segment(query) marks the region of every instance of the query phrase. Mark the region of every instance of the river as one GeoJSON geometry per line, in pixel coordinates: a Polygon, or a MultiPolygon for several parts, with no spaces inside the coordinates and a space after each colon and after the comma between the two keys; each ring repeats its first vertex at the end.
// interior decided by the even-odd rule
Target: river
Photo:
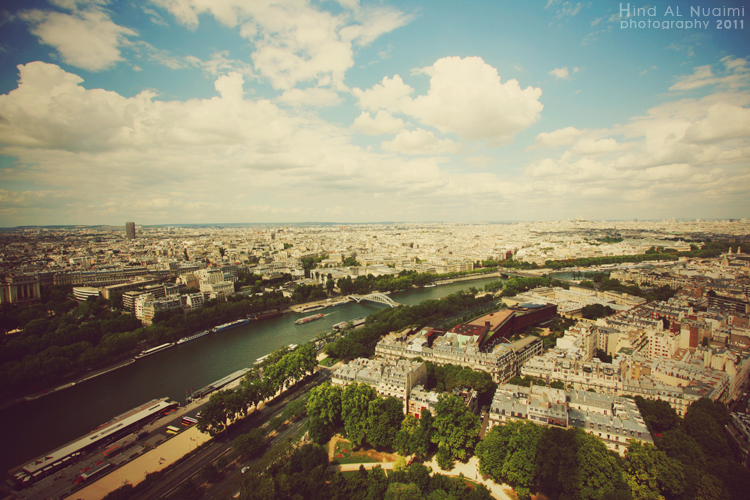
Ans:
{"type": "MultiPolygon", "coordinates": [[[[154,398],[168,397],[183,404],[188,391],[201,388],[240,369],[252,366],[255,360],[284,345],[305,343],[315,337],[318,332],[331,331],[332,325],[368,315],[387,306],[365,301],[359,304],[351,303],[322,310],[325,318],[302,325],[294,325],[295,320],[311,314],[290,313],[279,317],[255,322],[224,332],[212,334],[141,359],[125,367],[41,398],[9,407],[0,411],[0,471],[7,470],[54,449],[87,433],[110,419],[154,398]]],[[[393,293],[389,296],[396,302],[407,305],[415,305],[426,299],[437,299],[459,290],[475,287],[481,290],[485,284],[500,279],[496,277],[393,293]]]]}

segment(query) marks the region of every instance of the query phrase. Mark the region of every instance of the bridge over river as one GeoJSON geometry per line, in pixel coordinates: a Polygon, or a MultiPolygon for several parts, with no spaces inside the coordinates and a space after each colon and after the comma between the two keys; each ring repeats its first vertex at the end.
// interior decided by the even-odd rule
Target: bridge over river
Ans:
{"type": "Polygon", "coordinates": [[[357,295],[349,295],[349,298],[353,299],[358,303],[364,300],[388,305],[392,308],[401,305],[401,304],[395,302],[387,295],[380,293],[374,293],[363,296],[357,295]]]}

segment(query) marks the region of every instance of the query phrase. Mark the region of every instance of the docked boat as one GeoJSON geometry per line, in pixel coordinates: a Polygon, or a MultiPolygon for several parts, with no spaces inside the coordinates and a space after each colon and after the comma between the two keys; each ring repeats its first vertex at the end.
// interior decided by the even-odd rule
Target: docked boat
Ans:
{"type": "Polygon", "coordinates": [[[172,347],[176,345],[175,343],[168,343],[143,351],[134,357],[135,360],[148,356],[167,349],[172,347]]]}
{"type": "Polygon", "coordinates": [[[352,327],[355,328],[365,324],[366,318],[357,318],[355,319],[341,322],[334,325],[332,327],[334,330],[339,331],[343,330],[346,326],[346,325],[351,323],[352,327]]]}
{"type": "Polygon", "coordinates": [[[364,317],[360,317],[350,321],[352,322],[352,323],[355,328],[365,324],[366,320],[366,318],[364,317]]]}
{"type": "Polygon", "coordinates": [[[301,318],[295,321],[295,324],[299,324],[298,325],[307,323],[316,320],[320,319],[324,317],[324,314],[321,313],[316,315],[305,317],[306,318],[301,318]]]}
{"type": "Polygon", "coordinates": [[[437,285],[433,283],[425,285],[424,284],[424,288],[432,287],[436,287],[437,285]]]}
{"type": "Polygon", "coordinates": [[[325,305],[317,305],[313,306],[307,307],[300,309],[300,312],[311,312],[321,310],[328,306],[325,305]]]}
{"type": "Polygon", "coordinates": [[[253,320],[259,320],[268,319],[276,317],[283,315],[283,311],[272,311],[270,312],[260,313],[252,315],[249,316],[248,319],[253,320]]]}
{"type": "Polygon", "coordinates": [[[233,322],[223,324],[216,327],[211,331],[215,332],[220,332],[250,323],[248,319],[241,319],[233,322]]]}
{"type": "Polygon", "coordinates": [[[200,332],[194,335],[186,337],[180,339],[175,343],[178,345],[191,341],[209,334],[210,332],[209,330],[205,330],[207,331],[200,332]]]}

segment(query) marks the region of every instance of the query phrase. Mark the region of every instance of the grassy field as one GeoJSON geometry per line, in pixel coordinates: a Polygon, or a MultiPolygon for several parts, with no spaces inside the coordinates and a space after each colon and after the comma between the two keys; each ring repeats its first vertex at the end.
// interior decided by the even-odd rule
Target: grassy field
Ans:
{"type": "MultiPolygon", "coordinates": [[[[354,451],[351,443],[346,440],[339,437],[335,437],[335,444],[331,455],[330,456],[332,464],[373,463],[393,462],[398,458],[398,454],[392,454],[381,452],[371,449],[361,449],[354,451]]],[[[326,447],[330,450],[330,442],[326,447]]]]}
{"type": "Polygon", "coordinates": [[[335,358],[329,357],[327,357],[319,362],[318,364],[323,366],[330,367],[337,363],[340,360],[335,358]]]}

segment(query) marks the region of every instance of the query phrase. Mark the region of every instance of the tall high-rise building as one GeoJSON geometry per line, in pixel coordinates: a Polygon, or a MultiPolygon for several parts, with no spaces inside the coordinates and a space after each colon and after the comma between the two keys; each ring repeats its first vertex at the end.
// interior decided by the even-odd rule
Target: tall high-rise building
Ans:
{"type": "Polygon", "coordinates": [[[126,222],[125,228],[126,234],[126,238],[130,240],[134,239],[136,238],[136,234],[135,223],[133,222],[126,222]]]}

